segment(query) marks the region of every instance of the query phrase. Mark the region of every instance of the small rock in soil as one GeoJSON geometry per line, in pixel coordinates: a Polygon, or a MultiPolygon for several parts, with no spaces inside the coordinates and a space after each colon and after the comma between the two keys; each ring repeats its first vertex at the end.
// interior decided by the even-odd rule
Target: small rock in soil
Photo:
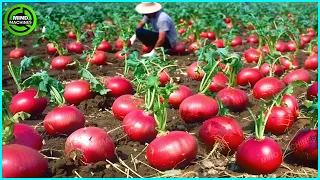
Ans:
{"type": "Polygon", "coordinates": [[[183,125],[177,125],[177,130],[186,130],[185,126],[183,125]]]}

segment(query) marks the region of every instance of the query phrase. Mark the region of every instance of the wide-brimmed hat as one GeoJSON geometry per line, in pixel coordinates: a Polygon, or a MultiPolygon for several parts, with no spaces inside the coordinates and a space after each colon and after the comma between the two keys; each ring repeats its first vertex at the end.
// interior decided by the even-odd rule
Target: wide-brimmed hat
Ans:
{"type": "Polygon", "coordinates": [[[149,14],[154,13],[160,10],[161,10],[162,6],[161,4],[153,2],[143,2],[138,5],[137,5],[135,9],[138,13],[143,14],[149,14]]]}

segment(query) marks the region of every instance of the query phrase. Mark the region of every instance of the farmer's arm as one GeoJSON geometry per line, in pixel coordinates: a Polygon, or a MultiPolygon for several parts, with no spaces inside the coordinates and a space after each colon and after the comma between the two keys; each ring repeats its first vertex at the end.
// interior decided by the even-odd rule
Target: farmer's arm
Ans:
{"type": "Polygon", "coordinates": [[[142,21],[138,24],[137,28],[143,28],[145,24],[145,23],[146,22],[142,21]]]}
{"type": "Polygon", "coordinates": [[[169,31],[169,23],[166,21],[162,21],[158,23],[159,32],[159,36],[157,41],[155,45],[155,49],[156,47],[160,47],[164,44],[166,37],[167,31],[169,31]]]}
{"type": "Polygon", "coordinates": [[[159,32],[159,36],[154,48],[160,47],[164,44],[166,37],[166,32],[165,31],[163,32],[159,32]]]}

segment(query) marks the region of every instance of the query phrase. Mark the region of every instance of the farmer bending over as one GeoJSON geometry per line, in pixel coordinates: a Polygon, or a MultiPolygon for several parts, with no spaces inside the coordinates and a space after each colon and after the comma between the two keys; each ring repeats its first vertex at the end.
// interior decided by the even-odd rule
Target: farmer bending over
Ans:
{"type": "Polygon", "coordinates": [[[138,25],[135,33],[130,39],[132,45],[137,37],[144,45],[148,47],[150,46],[154,49],[149,53],[142,56],[147,57],[152,56],[155,52],[155,48],[159,47],[163,47],[166,49],[171,49],[175,45],[177,38],[177,34],[174,23],[171,17],[161,10],[162,6],[158,3],[150,2],[141,3],[135,7],[138,13],[145,15],[141,21],[138,25]],[[145,23],[151,24],[154,31],[148,31],[150,30],[143,29],[145,23]]]}

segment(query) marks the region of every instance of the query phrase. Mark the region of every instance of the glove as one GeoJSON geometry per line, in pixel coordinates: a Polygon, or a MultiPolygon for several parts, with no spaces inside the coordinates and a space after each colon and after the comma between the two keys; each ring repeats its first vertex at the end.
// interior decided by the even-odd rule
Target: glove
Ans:
{"type": "Polygon", "coordinates": [[[155,51],[154,48],[151,52],[146,54],[142,55],[142,57],[149,57],[154,55],[155,53],[155,51]]]}
{"type": "Polygon", "coordinates": [[[42,31],[42,33],[46,32],[46,30],[45,26],[43,26],[42,31]]]}
{"type": "Polygon", "coordinates": [[[130,38],[131,46],[133,44],[136,39],[136,34],[135,34],[130,38]]]}

